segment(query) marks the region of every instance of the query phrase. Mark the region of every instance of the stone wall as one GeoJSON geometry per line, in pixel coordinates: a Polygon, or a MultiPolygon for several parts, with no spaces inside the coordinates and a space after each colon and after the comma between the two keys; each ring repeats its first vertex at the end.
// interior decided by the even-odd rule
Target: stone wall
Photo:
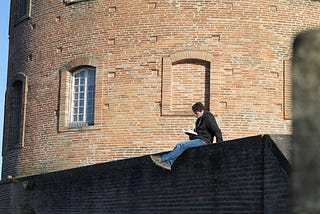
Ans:
{"type": "Polygon", "coordinates": [[[319,156],[320,146],[319,142],[320,132],[320,98],[319,93],[320,71],[320,32],[318,28],[317,30],[305,32],[298,35],[294,43],[293,79],[294,85],[294,91],[293,95],[294,99],[294,115],[293,126],[294,130],[293,134],[294,144],[294,169],[292,179],[292,184],[293,200],[294,204],[293,209],[295,214],[304,213],[320,213],[320,187],[319,183],[320,175],[320,160],[319,156]]]}
{"type": "Polygon", "coordinates": [[[7,214],[15,213],[28,214],[32,213],[41,214],[72,214],[79,213],[83,214],[126,213],[130,214],[171,213],[183,214],[224,213],[289,213],[289,183],[290,165],[269,135],[249,137],[201,147],[190,149],[177,159],[171,172],[155,166],[148,156],[100,164],[63,171],[16,179],[10,182],[1,184],[0,188],[1,194],[4,200],[0,200],[0,213],[7,214]]]}

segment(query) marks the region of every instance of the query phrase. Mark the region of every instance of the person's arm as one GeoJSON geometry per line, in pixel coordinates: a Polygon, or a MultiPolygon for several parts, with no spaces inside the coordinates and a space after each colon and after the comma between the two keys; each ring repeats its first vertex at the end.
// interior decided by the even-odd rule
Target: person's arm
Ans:
{"type": "Polygon", "coordinates": [[[216,142],[219,143],[223,141],[222,133],[213,115],[211,115],[211,116],[208,122],[209,122],[210,131],[212,131],[214,136],[216,137],[216,142]]]}

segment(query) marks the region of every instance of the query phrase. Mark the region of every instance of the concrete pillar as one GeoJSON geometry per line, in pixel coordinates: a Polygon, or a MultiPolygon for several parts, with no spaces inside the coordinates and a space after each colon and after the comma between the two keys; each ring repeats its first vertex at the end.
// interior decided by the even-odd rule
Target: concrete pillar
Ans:
{"type": "Polygon", "coordinates": [[[293,143],[294,147],[293,152],[293,172],[292,176],[293,204],[293,213],[320,213],[320,31],[312,31],[302,33],[295,38],[293,50],[293,143]]]}

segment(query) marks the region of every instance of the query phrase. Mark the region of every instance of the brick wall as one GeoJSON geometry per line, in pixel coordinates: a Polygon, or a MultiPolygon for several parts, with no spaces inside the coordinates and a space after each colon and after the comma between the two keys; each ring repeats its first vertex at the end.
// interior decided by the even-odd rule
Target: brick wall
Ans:
{"type": "Polygon", "coordinates": [[[54,214],[59,213],[63,214],[80,213],[130,213],[145,214],[156,213],[195,213],[199,214],[206,213],[289,213],[289,178],[290,164],[267,134],[266,136],[255,136],[187,150],[183,155],[179,157],[173,166],[172,172],[155,166],[148,156],[123,160],[41,175],[17,179],[9,184],[0,184],[1,191],[10,185],[11,195],[7,194],[10,199],[0,200],[0,213],[20,213],[54,214]],[[3,208],[11,210],[9,212],[3,212],[3,208]]]}
{"type": "MultiPolygon", "coordinates": [[[[24,99],[22,137],[20,146],[10,150],[10,137],[14,131],[9,123],[5,123],[3,147],[3,175],[23,176],[37,174],[133,157],[137,157],[170,149],[177,143],[186,138],[181,133],[181,128],[192,128],[194,121],[189,104],[200,101],[205,103],[216,116],[225,140],[229,140],[262,133],[291,134],[290,93],[290,73],[291,45],[294,35],[301,31],[318,26],[317,16],[320,12],[319,1],[288,1],[270,0],[262,2],[251,0],[240,2],[179,0],[173,1],[156,1],[132,0],[114,1],[104,0],[78,1],[74,4],[65,4],[61,1],[32,1],[30,18],[18,22],[16,18],[18,1],[12,0],[10,31],[10,44],[8,70],[8,92],[18,75],[24,75],[23,83],[26,87],[24,99]],[[70,71],[77,66],[85,65],[96,66],[97,78],[95,112],[95,127],[72,129],[67,128],[70,71]],[[189,80],[198,79],[202,81],[186,84],[189,80]],[[179,89],[176,80],[184,80],[179,89]],[[192,71],[196,64],[197,75],[192,71]],[[191,66],[182,66],[187,61],[191,66]],[[199,84],[200,89],[194,92],[199,84]]],[[[7,93],[6,122],[10,121],[12,110],[9,105],[10,93],[7,93]]]]}

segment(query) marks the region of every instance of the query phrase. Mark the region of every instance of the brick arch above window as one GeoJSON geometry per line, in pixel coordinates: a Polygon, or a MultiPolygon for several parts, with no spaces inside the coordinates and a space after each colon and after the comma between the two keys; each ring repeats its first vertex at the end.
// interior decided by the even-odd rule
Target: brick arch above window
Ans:
{"type": "Polygon", "coordinates": [[[85,56],[83,57],[79,57],[72,60],[65,64],[61,69],[61,71],[69,71],[73,70],[78,67],[86,65],[94,67],[96,67],[100,66],[102,62],[101,61],[99,58],[90,56],[85,56]]]}
{"type": "Polygon", "coordinates": [[[101,123],[101,117],[94,117],[94,126],[76,127],[70,127],[69,125],[70,111],[69,107],[70,107],[71,88],[71,83],[72,73],[77,70],[81,68],[87,67],[91,67],[95,68],[96,87],[95,90],[95,100],[98,102],[94,109],[95,115],[101,115],[102,108],[101,103],[103,91],[103,83],[102,85],[103,80],[102,71],[103,69],[102,62],[99,58],[91,56],[85,56],[83,57],[79,57],[69,61],[65,65],[61,67],[60,72],[60,87],[59,91],[58,124],[58,132],[72,131],[76,131],[79,129],[83,130],[84,129],[97,129],[101,123]]]}
{"type": "Polygon", "coordinates": [[[206,61],[211,62],[212,58],[213,60],[213,55],[207,52],[201,51],[182,51],[170,55],[169,57],[171,62],[174,63],[181,60],[188,59],[197,59],[206,61]]]}
{"type": "Polygon", "coordinates": [[[163,69],[162,92],[162,102],[161,115],[192,115],[191,107],[194,103],[199,101],[204,103],[207,109],[209,109],[210,101],[210,76],[213,57],[211,54],[203,51],[194,51],[183,51],[175,53],[163,58],[163,69]]]}
{"type": "Polygon", "coordinates": [[[8,85],[11,86],[18,80],[19,80],[25,83],[25,86],[28,86],[26,85],[27,81],[27,75],[21,72],[19,72],[9,78],[8,81],[8,85]]]}

